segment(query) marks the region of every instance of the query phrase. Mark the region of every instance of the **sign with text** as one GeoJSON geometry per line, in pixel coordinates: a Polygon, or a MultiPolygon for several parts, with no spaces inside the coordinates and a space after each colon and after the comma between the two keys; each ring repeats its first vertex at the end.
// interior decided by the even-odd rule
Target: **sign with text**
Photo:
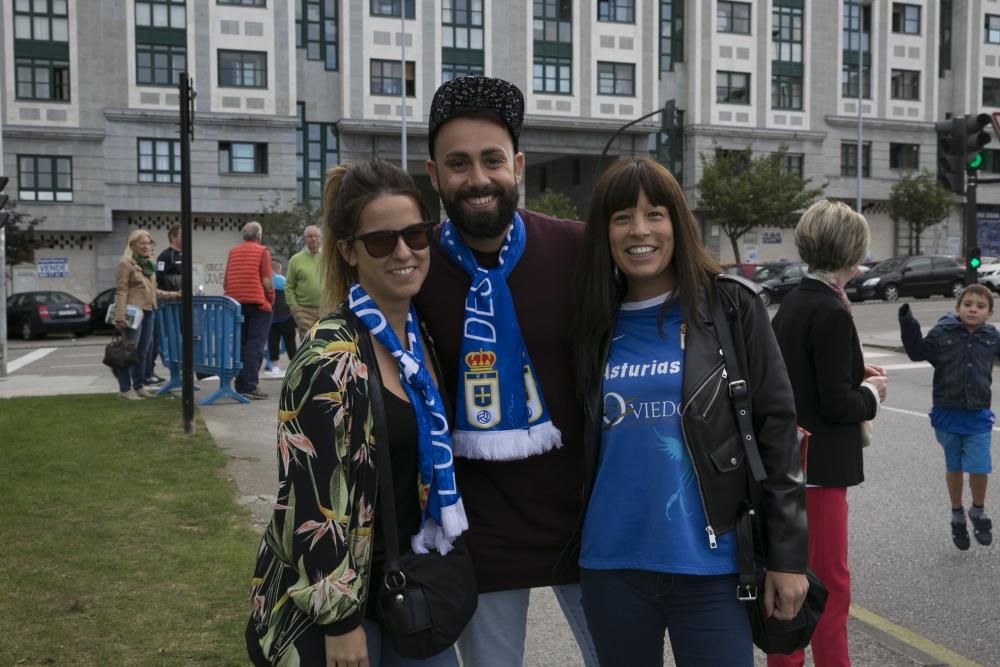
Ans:
{"type": "Polygon", "coordinates": [[[37,272],[38,278],[64,278],[69,276],[68,258],[40,258],[36,260],[37,272]]]}
{"type": "Polygon", "coordinates": [[[782,244],[782,232],[778,230],[761,231],[761,242],[764,244],[782,244]]]}

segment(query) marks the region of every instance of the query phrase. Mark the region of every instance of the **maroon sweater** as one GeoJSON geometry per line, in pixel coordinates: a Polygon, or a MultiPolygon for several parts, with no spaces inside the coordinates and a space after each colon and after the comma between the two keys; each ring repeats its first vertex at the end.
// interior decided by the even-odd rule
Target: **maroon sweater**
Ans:
{"type": "MultiPolygon", "coordinates": [[[[508,280],[522,334],[552,421],[562,434],[562,448],[521,460],[501,462],[456,458],[457,479],[471,527],[466,537],[476,566],[480,593],[577,582],[579,576],[576,562],[562,563],[557,571],[558,558],[571,536],[582,511],[582,406],[575,396],[570,344],[570,297],[574,269],[584,225],[519,209],[526,226],[526,249],[508,280]]],[[[449,395],[457,396],[458,365],[464,318],[464,303],[472,279],[432,243],[430,271],[415,304],[435,341],[449,395]]],[[[495,267],[498,253],[476,255],[483,266],[495,267]]]]}

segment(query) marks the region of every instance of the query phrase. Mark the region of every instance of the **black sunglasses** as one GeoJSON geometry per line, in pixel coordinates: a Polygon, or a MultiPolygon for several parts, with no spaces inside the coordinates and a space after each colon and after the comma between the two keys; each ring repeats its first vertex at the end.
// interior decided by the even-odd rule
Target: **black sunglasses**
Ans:
{"type": "Polygon", "coordinates": [[[433,226],[431,222],[421,222],[406,227],[400,230],[379,230],[360,235],[354,235],[348,238],[349,241],[359,240],[363,243],[368,254],[373,258],[378,259],[386,257],[393,253],[398,244],[398,240],[401,236],[405,243],[411,250],[418,251],[426,249],[430,245],[433,226]]]}

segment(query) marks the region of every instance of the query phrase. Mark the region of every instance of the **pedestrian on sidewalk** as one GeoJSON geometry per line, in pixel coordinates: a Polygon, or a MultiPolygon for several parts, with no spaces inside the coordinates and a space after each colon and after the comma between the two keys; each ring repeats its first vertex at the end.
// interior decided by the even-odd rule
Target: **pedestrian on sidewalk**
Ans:
{"type": "MultiPolygon", "coordinates": [[[[849,667],[847,625],[851,596],[848,560],[848,517],[847,488],[863,482],[863,450],[868,436],[866,423],[876,417],[881,402],[885,401],[887,380],[883,368],[866,364],[844,284],[852,278],[869,248],[870,234],[866,218],[839,201],[823,200],[810,205],[795,227],[795,241],[800,257],[810,268],[798,287],[785,296],[772,323],[791,381],[799,425],[810,433],[806,479],[809,566],[828,588],[828,599],[811,641],[812,653],[816,666],[849,667]]],[[[800,667],[805,663],[803,650],[789,655],[768,655],[768,667],[800,667]]]]}
{"type": "Polygon", "coordinates": [[[953,542],[959,550],[968,550],[971,545],[963,502],[964,475],[968,474],[972,505],[968,512],[977,542],[984,546],[992,543],[992,523],[985,510],[988,475],[991,471],[991,437],[995,416],[990,407],[993,360],[1000,352],[1000,333],[988,320],[993,316],[994,296],[986,286],[975,284],[965,288],[959,296],[954,313],[944,314],[925,338],[907,303],[900,307],[899,314],[902,341],[910,360],[930,362],[934,368],[930,422],[945,453],[945,481],[951,505],[950,523],[953,542]]]}
{"type": "Polygon", "coordinates": [[[261,243],[262,228],[259,222],[249,221],[241,230],[243,242],[229,250],[223,282],[224,294],[238,301],[241,305],[243,320],[241,327],[240,351],[242,367],[234,383],[236,391],[245,397],[256,400],[268,398],[259,388],[259,372],[270,328],[272,304],[275,298],[272,281],[271,258],[268,248],[261,243]]]}
{"type": "Polygon", "coordinates": [[[662,665],[666,632],[676,664],[683,667],[706,665],[753,666],[753,645],[746,603],[738,599],[738,546],[735,527],[747,499],[744,450],[719,355],[720,344],[711,326],[710,304],[717,300],[736,305],[746,341],[747,372],[760,452],[767,475],[762,504],[769,567],[761,594],[766,612],[781,620],[795,617],[807,592],[805,498],[797,445],[792,391],[762,302],[743,280],[724,275],[705,249],[680,185],[667,169],[650,158],[640,158],[612,163],[595,185],[577,273],[579,281],[572,340],[589,422],[584,445],[586,511],[579,555],[584,609],[601,665],[662,665]]]}
{"type": "Polygon", "coordinates": [[[322,237],[321,229],[314,225],[308,225],[303,232],[304,248],[289,259],[287,274],[286,299],[300,337],[304,339],[312,325],[319,319],[322,290],[320,280],[321,268],[319,251],[322,237]]]}
{"type": "Polygon", "coordinates": [[[411,300],[427,276],[432,225],[413,179],[388,161],[376,161],[335,168],[328,174],[323,196],[325,216],[324,302],[341,305],[316,323],[286,372],[279,401],[279,486],[277,507],[259,548],[252,589],[252,615],[245,634],[249,655],[257,667],[269,665],[405,667],[458,667],[454,646],[424,661],[402,659],[383,629],[377,596],[385,584],[385,510],[379,495],[378,456],[389,456],[400,554],[459,551],[460,535],[469,526],[455,479],[442,377],[430,339],[423,335],[411,300]],[[372,390],[380,393],[384,409],[371,397],[372,390]],[[376,441],[379,432],[387,432],[387,442],[376,441]]]}
{"type": "Polygon", "coordinates": [[[130,233],[122,256],[117,266],[114,305],[114,325],[119,335],[124,335],[127,340],[136,344],[138,361],[131,366],[117,371],[120,394],[123,399],[134,400],[154,396],[144,388],[147,372],[147,360],[151,352],[156,307],[158,299],[168,300],[181,298],[179,292],[158,289],[155,282],[155,266],[152,256],[152,237],[146,229],[136,229],[130,233]],[[130,326],[127,315],[129,305],[141,312],[138,322],[133,321],[134,326],[130,326]]]}
{"type": "MultiPolygon", "coordinates": [[[[182,242],[181,238],[182,228],[181,223],[174,223],[168,230],[168,247],[163,250],[157,258],[156,271],[156,281],[158,289],[180,293],[182,289],[183,266],[182,261],[182,242]]],[[[147,364],[145,385],[160,385],[166,380],[155,373],[155,365],[156,357],[159,353],[159,340],[158,331],[154,328],[153,350],[147,364]]]]}
{"type": "Polygon", "coordinates": [[[560,557],[582,511],[582,406],[574,392],[569,328],[572,275],[583,232],[582,224],[518,208],[519,188],[525,177],[525,155],[517,149],[525,110],[522,92],[507,80],[469,75],[444,82],[435,93],[430,110],[427,172],[449,218],[437,228],[437,241],[432,245],[430,274],[415,301],[440,351],[445,383],[457,402],[455,421],[456,467],[472,526],[468,539],[480,588],[477,612],[458,642],[464,664],[479,667],[507,667],[523,664],[530,590],[535,587],[552,586],[588,667],[597,663],[583,616],[576,563],[560,557]],[[496,364],[481,364],[480,350],[495,355],[496,364]]]}
{"type": "Polygon", "coordinates": [[[275,293],[275,300],[272,310],[272,321],[268,339],[268,350],[271,367],[267,374],[273,378],[283,377],[283,372],[279,365],[280,349],[282,341],[289,363],[297,351],[296,338],[296,326],[285,297],[286,278],[283,274],[281,261],[272,260],[272,277],[275,293]]]}

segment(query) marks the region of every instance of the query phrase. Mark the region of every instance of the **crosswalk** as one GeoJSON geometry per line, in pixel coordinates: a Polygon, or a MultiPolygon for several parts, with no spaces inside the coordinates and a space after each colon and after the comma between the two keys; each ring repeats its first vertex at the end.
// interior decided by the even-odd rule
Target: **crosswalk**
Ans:
{"type": "Polygon", "coordinates": [[[930,369],[931,365],[926,362],[913,362],[909,361],[905,354],[896,352],[883,350],[878,348],[866,348],[862,348],[865,360],[870,363],[875,360],[880,359],[886,359],[899,360],[895,363],[883,363],[879,361],[875,361],[876,364],[888,371],[924,369],[930,369]]]}

